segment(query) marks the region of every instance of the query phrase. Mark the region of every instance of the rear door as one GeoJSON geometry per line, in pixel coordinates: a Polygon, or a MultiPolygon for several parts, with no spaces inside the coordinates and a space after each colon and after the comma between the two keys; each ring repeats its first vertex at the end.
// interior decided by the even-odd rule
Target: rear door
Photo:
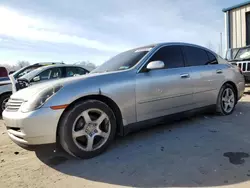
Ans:
{"type": "Polygon", "coordinates": [[[190,109],[192,108],[192,83],[189,72],[190,72],[190,67],[184,67],[184,63],[182,54],[180,46],[166,46],[159,49],[149,60],[144,67],[136,76],[136,101],[137,121],[141,121],[145,120],[159,117],[190,109]],[[164,62],[165,66],[163,69],[152,70],[148,71],[146,69],[147,64],[152,61],[156,61],[158,60],[164,62]]]}
{"type": "Polygon", "coordinates": [[[199,107],[206,106],[211,104],[215,104],[217,97],[217,91],[220,86],[221,86],[221,82],[223,79],[223,72],[222,68],[218,63],[217,58],[211,53],[210,52],[198,47],[190,46],[183,46],[182,48],[185,59],[186,66],[191,68],[191,73],[193,88],[193,100],[195,107],[199,107]]]}

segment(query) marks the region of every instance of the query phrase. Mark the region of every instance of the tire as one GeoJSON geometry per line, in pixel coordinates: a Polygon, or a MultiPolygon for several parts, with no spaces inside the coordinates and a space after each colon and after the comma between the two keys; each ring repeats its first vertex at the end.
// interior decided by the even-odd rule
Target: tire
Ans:
{"type": "Polygon", "coordinates": [[[8,99],[10,98],[11,94],[7,93],[0,96],[0,115],[2,115],[2,111],[3,112],[5,108],[4,103],[7,102],[8,99]]]}
{"type": "Polygon", "coordinates": [[[106,150],[113,140],[115,136],[116,132],[116,120],[115,116],[113,112],[109,107],[109,106],[102,102],[97,100],[89,100],[83,101],[77,103],[68,109],[63,115],[59,125],[59,140],[62,147],[65,151],[74,156],[84,159],[92,158],[100,154],[106,150]],[[106,118],[102,121],[100,120],[101,124],[98,126],[99,123],[92,123],[94,122],[98,122],[102,115],[106,118]],[[88,146],[92,144],[92,150],[90,150],[88,146]],[[78,138],[77,136],[77,132],[80,133],[78,138]],[[105,135],[105,137],[100,136],[100,134],[105,135]],[[92,139],[94,140],[92,142],[88,141],[92,139]],[[97,119],[91,120],[97,117],[97,119]],[[85,123],[89,121],[91,123],[85,123]],[[98,142],[95,144],[96,140],[98,142]]]}
{"type": "MultiPolygon", "coordinates": [[[[235,108],[236,102],[237,104],[236,92],[232,85],[228,84],[224,84],[220,90],[217,100],[216,108],[216,112],[220,115],[224,115],[223,116],[232,114],[235,108]],[[230,104],[232,102],[231,106],[229,106],[228,106],[228,110],[225,110],[225,106],[226,106],[224,101],[226,97],[225,98],[226,94],[227,93],[224,92],[231,91],[233,96],[234,97],[230,96],[230,98],[234,98],[230,100],[230,104]],[[233,103],[232,101],[233,99],[233,103]],[[229,108],[230,107],[230,110],[229,108]]],[[[229,104],[228,102],[227,104],[229,104]]]]}

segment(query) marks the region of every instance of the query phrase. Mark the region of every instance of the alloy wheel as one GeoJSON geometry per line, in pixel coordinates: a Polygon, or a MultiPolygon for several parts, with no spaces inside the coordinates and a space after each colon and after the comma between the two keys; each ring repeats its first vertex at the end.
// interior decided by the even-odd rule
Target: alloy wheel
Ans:
{"type": "Polygon", "coordinates": [[[89,109],[84,111],[76,118],[76,119],[73,125],[72,130],[72,134],[73,140],[77,147],[82,150],[90,152],[96,150],[104,145],[108,139],[110,135],[111,131],[111,124],[108,116],[106,113],[99,109],[89,109]]]}
{"type": "Polygon", "coordinates": [[[1,107],[3,112],[5,110],[7,102],[8,102],[9,98],[5,98],[3,101],[1,107]]]}
{"type": "Polygon", "coordinates": [[[235,98],[234,91],[230,88],[226,88],[223,92],[222,97],[222,101],[221,99],[222,105],[222,107],[225,112],[229,113],[234,109],[235,103],[235,98]]]}

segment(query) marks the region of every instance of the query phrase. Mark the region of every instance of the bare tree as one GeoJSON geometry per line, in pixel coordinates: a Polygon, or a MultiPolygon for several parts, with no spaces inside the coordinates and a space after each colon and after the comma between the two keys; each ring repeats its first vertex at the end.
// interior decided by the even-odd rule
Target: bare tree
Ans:
{"type": "Polygon", "coordinates": [[[76,64],[77,64],[85,68],[90,71],[96,68],[96,65],[93,63],[89,61],[83,61],[75,63],[76,64]]]}
{"type": "Polygon", "coordinates": [[[27,66],[31,64],[27,61],[19,61],[18,60],[17,65],[19,68],[19,69],[27,66]]]}

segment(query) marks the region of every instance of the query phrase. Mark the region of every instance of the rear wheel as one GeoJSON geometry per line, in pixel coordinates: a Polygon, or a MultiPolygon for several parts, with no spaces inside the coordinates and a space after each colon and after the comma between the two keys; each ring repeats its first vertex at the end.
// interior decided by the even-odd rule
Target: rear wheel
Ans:
{"type": "Polygon", "coordinates": [[[223,85],[219,93],[217,101],[217,112],[221,115],[227,115],[231,114],[234,110],[236,103],[236,92],[232,86],[233,85],[228,84],[224,84],[226,85],[223,85]]]}
{"type": "Polygon", "coordinates": [[[82,102],[78,103],[71,108],[67,110],[62,119],[60,124],[59,131],[60,142],[65,151],[74,156],[86,159],[87,158],[91,158],[98,155],[104,151],[110,144],[114,138],[116,130],[116,122],[114,114],[110,108],[104,103],[96,100],[89,100],[82,102]]]}
{"type": "Polygon", "coordinates": [[[5,94],[3,94],[0,98],[0,115],[2,115],[2,112],[5,110],[6,104],[8,101],[11,95],[12,94],[7,93],[5,94]]]}

